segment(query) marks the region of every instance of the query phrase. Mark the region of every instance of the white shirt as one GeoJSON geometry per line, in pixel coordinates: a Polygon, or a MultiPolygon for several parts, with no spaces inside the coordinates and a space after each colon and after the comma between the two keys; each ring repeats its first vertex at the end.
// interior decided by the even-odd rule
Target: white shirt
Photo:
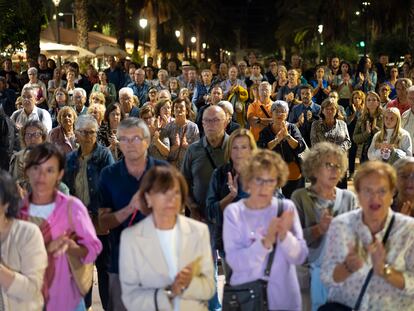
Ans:
{"type": "Polygon", "coordinates": [[[29,212],[30,216],[37,217],[44,219],[48,219],[50,215],[51,215],[55,208],[55,202],[51,202],[53,203],[42,205],[38,205],[31,203],[29,207],[29,212]]]}
{"type": "MultiPolygon", "coordinates": [[[[168,230],[164,230],[156,229],[156,231],[169,271],[169,275],[172,281],[173,282],[178,272],[178,228],[177,223],[173,229],[168,230]]],[[[174,300],[174,311],[179,311],[179,299],[177,296],[174,300]]]]}
{"type": "Polygon", "coordinates": [[[29,115],[27,115],[23,108],[20,109],[12,113],[11,119],[20,127],[24,126],[27,121],[36,120],[41,121],[45,126],[48,132],[50,132],[52,128],[52,122],[51,117],[48,111],[45,110],[36,106],[35,106],[32,111],[29,115]]]}
{"type": "Polygon", "coordinates": [[[411,141],[414,141],[414,114],[412,110],[410,109],[409,109],[402,114],[401,120],[401,124],[402,128],[403,128],[409,132],[411,137],[411,141]]]}
{"type": "MultiPolygon", "coordinates": [[[[401,129],[402,135],[398,147],[393,150],[398,154],[398,158],[403,158],[407,156],[412,156],[412,143],[410,135],[408,131],[401,129]]],[[[381,134],[378,131],[373,137],[371,144],[368,150],[368,160],[382,160],[381,150],[374,147],[377,141],[377,137],[381,134]]],[[[391,140],[393,129],[386,129],[386,136],[383,142],[389,143],[391,140]]]]}

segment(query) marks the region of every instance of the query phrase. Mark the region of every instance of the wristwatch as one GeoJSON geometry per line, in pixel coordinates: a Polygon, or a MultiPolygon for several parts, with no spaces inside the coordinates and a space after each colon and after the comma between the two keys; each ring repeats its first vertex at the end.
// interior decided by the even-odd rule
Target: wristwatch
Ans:
{"type": "Polygon", "coordinates": [[[173,298],[174,300],[174,295],[172,289],[172,287],[170,286],[166,286],[168,287],[164,288],[164,292],[169,300],[172,301],[173,298]]]}
{"type": "Polygon", "coordinates": [[[391,275],[392,271],[392,268],[390,264],[385,264],[383,268],[383,274],[385,278],[386,278],[391,275]]]}

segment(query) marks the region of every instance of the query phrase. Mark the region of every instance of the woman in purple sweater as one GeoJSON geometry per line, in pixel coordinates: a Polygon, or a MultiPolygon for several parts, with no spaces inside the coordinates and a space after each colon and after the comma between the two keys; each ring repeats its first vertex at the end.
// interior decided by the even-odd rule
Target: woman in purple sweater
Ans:
{"type": "Polygon", "coordinates": [[[272,266],[267,289],[269,310],[301,310],[301,296],[295,266],[303,263],[308,255],[308,250],[303,235],[299,219],[293,202],[289,200],[279,200],[274,197],[275,190],[283,186],[287,179],[288,173],[287,166],[280,156],[269,150],[260,150],[255,153],[253,157],[242,171],[242,179],[243,187],[249,192],[250,196],[228,206],[224,212],[224,221],[223,236],[226,260],[232,270],[230,285],[238,285],[260,279],[264,279],[264,272],[268,256],[272,249],[276,247],[275,257],[272,266]],[[281,216],[277,217],[279,208],[283,209],[281,216]]]}

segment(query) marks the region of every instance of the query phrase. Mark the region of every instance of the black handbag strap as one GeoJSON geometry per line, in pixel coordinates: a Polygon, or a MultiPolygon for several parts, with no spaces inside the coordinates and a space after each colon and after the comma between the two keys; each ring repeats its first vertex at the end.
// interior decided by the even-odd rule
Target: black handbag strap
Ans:
{"type": "Polygon", "coordinates": [[[205,152],[210,163],[214,170],[215,168],[216,170],[217,166],[214,161],[210,153],[206,147],[204,147],[205,152]]]}
{"type": "MultiPolygon", "coordinates": [[[[359,295],[357,301],[353,310],[359,310],[362,300],[373,274],[373,268],[371,268],[365,280],[359,295]]],[[[382,244],[385,245],[387,241],[395,219],[395,214],[393,214],[391,220],[385,233],[382,242],[382,244]]]]}
{"type": "MultiPolygon", "coordinates": [[[[273,247],[272,251],[269,254],[264,274],[267,278],[268,277],[270,276],[271,269],[273,262],[275,254],[276,248],[276,244],[274,244],[273,247]]],[[[282,199],[278,199],[278,203],[277,207],[278,207],[277,213],[277,217],[280,217],[282,214],[284,210],[284,206],[283,201],[282,199]]],[[[228,280],[226,277],[226,283],[229,284],[232,273],[232,272],[231,268],[227,265],[230,271],[229,272],[227,276],[228,276],[228,280]]]]}
{"type": "Polygon", "coordinates": [[[271,115],[270,117],[268,113],[262,104],[261,106],[260,104],[260,108],[267,118],[271,118],[271,115]]]}

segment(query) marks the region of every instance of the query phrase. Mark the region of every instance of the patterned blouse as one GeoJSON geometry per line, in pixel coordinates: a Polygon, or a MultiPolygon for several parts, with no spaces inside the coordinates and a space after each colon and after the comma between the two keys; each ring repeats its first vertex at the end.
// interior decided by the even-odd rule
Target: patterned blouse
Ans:
{"type": "Polygon", "coordinates": [[[347,151],[351,146],[351,142],[348,131],[347,126],[345,122],[341,120],[336,120],[334,127],[329,127],[325,124],[324,120],[318,120],[312,123],[310,139],[311,139],[311,145],[313,146],[317,143],[325,141],[333,143],[339,146],[342,150],[347,151]]]}
{"type": "MultiPolygon", "coordinates": [[[[321,274],[322,280],[329,289],[328,300],[338,302],[354,307],[364,281],[372,265],[371,258],[365,250],[367,245],[372,243],[372,235],[369,229],[362,221],[362,210],[358,209],[338,216],[332,222],[328,231],[325,252],[322,265],[321,274]],[[333,279],[333,271],[337,264],[344,262],[348,252],[348,245],[356,245],[357,251],[364,260],[364,264],[362,268],[348,277],[344,282],[336,283],[333,279]]],[[[408,311],[414,309],[414,219],[389,210],[384,229],[375,235],[376,239],[381,241],[394,214],[395,220],[385,247],[386,251],[386,262],[398,271],[402,272],[405,280],[405,287],[402,291],[393,286],[380,277],[374,274],[364,295],[361,305],[360,310],[381,311],[401,310],[408,311]]]]}

